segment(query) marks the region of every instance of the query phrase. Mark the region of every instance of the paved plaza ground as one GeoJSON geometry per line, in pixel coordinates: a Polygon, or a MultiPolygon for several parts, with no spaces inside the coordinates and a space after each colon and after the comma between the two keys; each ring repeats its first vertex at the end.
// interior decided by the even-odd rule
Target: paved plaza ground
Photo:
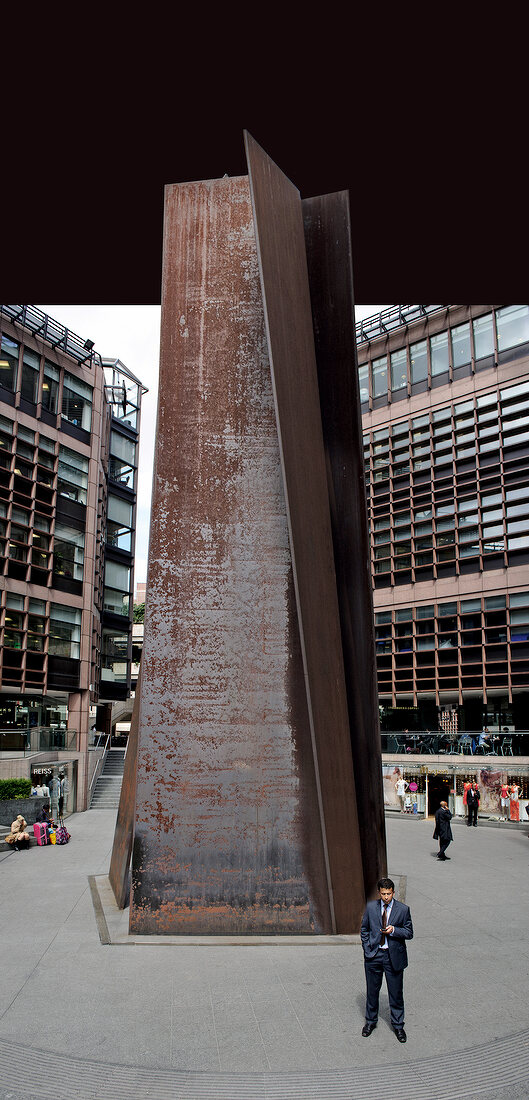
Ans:
{"type": "Polygon", "coordinates": [[[529,1090],[529,936],[528,826],[467,828],[455,822],[450,863],[438,863],[431,821],[395,815],[387,818],[389,870],[410,906],[415,930],[405,980],[407,1045],[399,1045],[390,1026],[386,992],[382,992],[380,1024],[368,1039],[361,1038],[365,989],[361,946],[355,937],[314,942],[285,939],[246,944],[235,941],[162,942],[128,938],[125,916],[113,907],[106,886],[116,811],[94,810],[69,817],[70,844],[0,854],[0,1100],[140,1100],[254,1100],[347,1100],[473,1098],[481,1100],[526,1100],[529,1090]]]}

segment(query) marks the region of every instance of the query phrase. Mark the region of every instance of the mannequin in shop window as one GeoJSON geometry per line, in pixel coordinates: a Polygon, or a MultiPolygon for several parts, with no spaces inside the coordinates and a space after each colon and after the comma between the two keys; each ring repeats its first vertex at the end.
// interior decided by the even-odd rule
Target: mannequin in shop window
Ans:
{"type": "Polygon", "coordinates": [[[519,796],[522,789],[516,784],[512,784],[509,791],[510,799],[510,820],[512,821],[519,822],[519,796]]]}

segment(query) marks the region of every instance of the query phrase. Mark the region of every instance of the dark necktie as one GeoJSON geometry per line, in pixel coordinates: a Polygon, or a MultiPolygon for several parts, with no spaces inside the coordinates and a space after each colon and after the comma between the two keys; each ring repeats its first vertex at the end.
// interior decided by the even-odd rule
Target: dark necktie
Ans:
{"type": "Polygon", "coordinates": [[[385,930],[387,926],[387,904],[383,902],[382,925],[381,923],[382,931],[380,943],[382,947],[386,942],[386,935],[385,930]]]}

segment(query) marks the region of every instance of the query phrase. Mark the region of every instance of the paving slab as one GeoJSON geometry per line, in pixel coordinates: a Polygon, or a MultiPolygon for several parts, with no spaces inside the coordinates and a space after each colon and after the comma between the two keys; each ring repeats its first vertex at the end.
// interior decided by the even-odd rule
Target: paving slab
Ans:
{"type": "Polygon", "coordinates": [[[379,1024],[368,1040],[362,1039],[365,987],[360,937],[195,937],[128,937],[128,913],[114,908],[107,880],[116,811],[99,810],[69,817],[70,845],[0,854],[0,1100],[110,1098],[204,1098],[320,1098],[418,1097],[430,1100],[460,1097],[503,1100],[529,1096],[529,944],[524,923],[529,901],[527,829],[455,827],[450,862],[438,863],[431,821],[394,816],[387,820],[389,871],[411,908],[415,935],[409,946],[405,988],[407,1045],[398,1045],[390,1026],[387,996],[383,990],[379,1024]]]}

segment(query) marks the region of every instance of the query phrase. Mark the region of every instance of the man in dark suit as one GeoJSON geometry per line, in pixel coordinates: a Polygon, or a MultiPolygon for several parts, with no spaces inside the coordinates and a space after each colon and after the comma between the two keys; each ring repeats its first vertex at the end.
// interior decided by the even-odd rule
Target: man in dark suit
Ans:
{"type": "Polygon", "coordinates": [[[364,963],[367,989],[365,1019],[362,1035],[367,1038],[377,1025],[380,990],[384,973],[386,978],[392,1025],[399,1042],[404,1043],[407,1038],[404,1028],[403,972],[408,964],[405,940],[413,938],[413,928],[409,907],[394,898],[394,883],[388,877],[378,880],[379,899],[368,903],[361,923],[361,939],[364,952],[364,963]]]}
{"type": "Polygon", "coordinates": [[[452,815],[448,808],[446,801],[441,801],[440,805],[435,814],[435,827],[433,835],[433,839],[439,839],[439,849],[438,860],[445,861],[451,859],[446,854],[446,850],[453,839],[450,822],[452,815]]]}
{"type": "Polygon", "coordinates": [[[473,826],[477,827],[477,818],[480,799],[480,794],[477,782],[474,782],[473,786],[468,789],[467,794],[467,826],[473,826]]]}

